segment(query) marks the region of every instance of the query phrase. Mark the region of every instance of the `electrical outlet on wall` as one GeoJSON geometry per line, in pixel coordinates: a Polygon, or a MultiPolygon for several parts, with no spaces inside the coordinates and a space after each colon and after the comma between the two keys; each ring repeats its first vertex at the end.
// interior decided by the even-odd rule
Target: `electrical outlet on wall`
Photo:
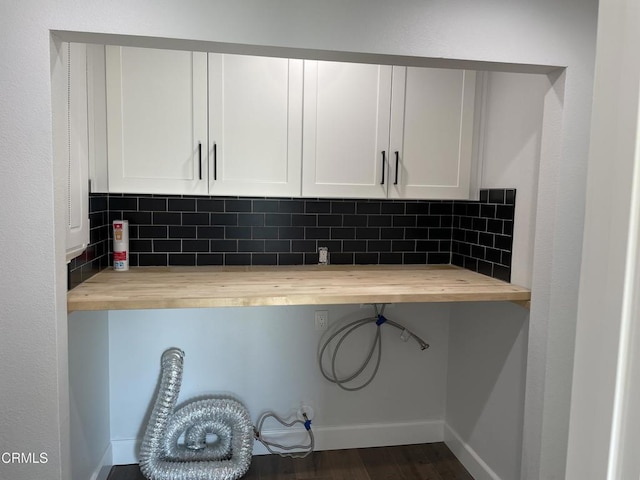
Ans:
{"type": "Polygon", "coordinates": [[[328,264],[328,247],[319,247],[318,250],[319,257],[318,258],[318,263],[324,265],[328,264]]]}
{"type": "Polygon", "coordinates": [[[324,310],[325,311],[316,311],[315,314],[315,326],[316,330],[326,330],[328,326],[328,311],[324,310]]]}

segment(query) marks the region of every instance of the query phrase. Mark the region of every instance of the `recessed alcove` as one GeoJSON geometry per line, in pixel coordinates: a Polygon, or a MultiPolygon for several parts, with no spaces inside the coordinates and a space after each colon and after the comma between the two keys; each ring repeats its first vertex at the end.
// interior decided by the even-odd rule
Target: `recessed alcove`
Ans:
{"type": "MultiPolygon", "coordinates": [[[[313,329],[313,310],[326,309],[332,322],[369,314],[361,305],[334,305],[88,312],[74,312],[69,315],[69,387],[71,411],[71,465],[75,475],[84,479],[104,465],[136,462],[136,450],[156,382],[160,355],[165,349],[176,345],[186,351],[184,398],[210,392],[234,392],[242,398],[256,417],[264,408],[286,412],[301,400],[312,400],[318,407],[319,448],[328,449],[445,440],[470,471],[487,468],[502,478],[516,478],[520,473],[524,431],[538,422],[526,415],[527,382],[534,382],[545,362],[535,344],[547,338],[546,326],[531,328],[528,311],[510,303],[490,302],[486,304],[411,304],[390,306],[388,312],[429,338],[432,348],[427,353],[413,350],[390,334],[381,372],[369,391],[348,395],[323,382],[314,362],[319,334],[313,329]]],[[[55,32],[64,41],[94,44],[110,44],[386,64],[474,69],[480,73],[478,110],[482,112],[476,125],[474,152],[476,188],[513,188],[517,190],[511,283],[531,288],[535,307],[536,289],[534,266],[542,252],[536,250],[535,240],[549,241],[553,233],[545,222],[536,222],[539,214],[555,204],[553,176],[561,161],[559,125],[562,121],[565,70],[552,66],[507,64],[393,55],[353,53],[72,32],[55,32]]],[[[61,73],[53,70],[53,85],[61,73]]],[[[353,344],[354,356],[362,344],[353,344]]]]}

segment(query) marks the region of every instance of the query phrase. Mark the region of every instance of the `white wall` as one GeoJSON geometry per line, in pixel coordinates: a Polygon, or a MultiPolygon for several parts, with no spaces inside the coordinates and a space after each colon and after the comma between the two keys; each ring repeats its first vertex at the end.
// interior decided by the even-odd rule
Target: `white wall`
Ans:
{"type": "MultiPolygon", "coordinates": [[[[430,348],[422,352],[415,341],[401,342],[399,329],[383,326],[383,355],[380,369],[374,381],[367,388],[357,392],[345,392],[322,377],[317,362],[318,343],[322,333],[315,330],[314,311],[328,309],[331,324],[373,316],[372,307],[362,308],[357,305],[329,306],[258,307],[145,311],[115,311],[109,313],[111,436],[114,448],[114,464],[136,462],[135,441],[141,439],[158,379],[160,356],[168,347],[179,347],[185,351],[184,377],[179,402],[201,394],[231,393],[244,402],[255,421],[263,410],[273,410],[286,416],[303,401],[311,401],[316,415],[313,424],[318,449],[329,449],[437,441],[442,441],[445,409],[446,375],[449,305],[401,304],[386,307],[385,314],[389,319],[402,323],[430,344],[430,348]]],[[[375,323],[360,330],[346,342],[340,351],[337,371],[343,375],[359,367],[367,352],[375,330],[375,323]]],[[[367,376],[350,385],[360,385],[367,376]]]]}
{"type": "Polygon", "coordinates": [[[586,478],[627,479],[640,478],[640,395],[640,180],[640,59],[637,54],[637,46],[640,41],[640,5],[634,1],[614,1],[604,0],[600,2],[591,144],[590,149],[585,228],[579,304],[579,322],[577,328],[567,473],[566,479],[575,480],[586,478]]]}
{"type": "Polygon", "coordinates": [[[521,469],[522,437],[524,421],[524,404],[528,331],[528,311],[512,303],[497,303],[476,303],[455,305],[451,310],[448,378],[447,387],[446,440],[451,449],[470,471],[476,480],[495,478],[507,480],[519,478],[521,469]]]}
{"type": "Polygon", "coordinates": [[[109,348],[108,312],[75,312],[69,316],[69,385],[71,456],[71,480],[88,480],[100,464],[110,462],[109,348]]]}
{"type": "Polygon", "coordinates": [[[397,2],[358,0],[347,3],[286,0],[276,5],[258,0],[188,0],[178,3],[165,0],[94,2],[27,0],[4,9],[0,25],[0,65],[0,91],[4,92],[0,113],[0,223],[0,249],[3,275],[0,279],[2,306],[0,349],[1,383],[0,450],[49,451],[51,460],[45,465],[2,465],[2,475],[17,480],[36,478],[65,479],[70,477],[68,414],[67,338],[62,189],[65,173],[53,163],[50,30],[93,32],[352,52],[565,66],[567,70],[562,122],[558,126],[560,154],[555,176],[544,175],[545,191],[553,192],[538,209],[534,298],[531,320],[544,323],[535,333],[540,344],[555,339],[527,380],[545,386],[543,396],[533,390],[527,399],[532,413],[524,427],[527,456],[523,469],[530,478],[561,478],[564,467],[564,453],[552,440],[563,442],[563,431],[555,432],[555,417],[565,415],[569,397],[563,389],[570,379],[580,254],[579,247],[583,222],[583,204],[597,4],[596,0],[552,0],[517,2],[498,0],[472,2],[465,0],[404,0],[397,2]],[[549,371],[557,376],[546,386],[549,371]]]}
{"type": "MultiPolygon", "coordinates": [[[[518,478],[521,466],[528,331],[528,310],[509,304],[461,304],[452,306],[447,399],[447,426],[451,429],[446,442],[478,479],[487,478],[490,472],[503,479],[518,478]]],[[[486,85],[480,143],[482,188],[517,188],[512,273],[512,283],[531,287],[532,282],[538,181],[545,97],[551,86],[546,75],[489,72],[485,76],[486,85]]]]}
{"type": "Polygon", "coordinates": [[[551,85],[546,75],[488,72],[486,76],[485,108],[482,120],[481,161],[481,188],[516,188],[516,201],[511,283],[531,288],[533,270],[534,238],[537,203],[537,195],[545,96],[551,85]]]}

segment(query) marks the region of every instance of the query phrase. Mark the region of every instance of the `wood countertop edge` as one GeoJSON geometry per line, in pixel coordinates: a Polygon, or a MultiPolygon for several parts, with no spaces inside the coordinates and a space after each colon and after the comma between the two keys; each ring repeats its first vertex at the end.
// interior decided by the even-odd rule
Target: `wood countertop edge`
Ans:
{"type": "MultiPolygon", "coordinates": [[[[142,267],[126,272],[115,273],[110,270],[100,272],[69,292],[67,304],[68,314],[77,311],[159,309],[303,305],[378,303],[466,302],[473,301],[512,301],[526,308],[530,302],[530,290],[457,267],[446,265],[414,265],[394,266],[339,266],[249,267],[185,267],[142,267]],[[384,293],[371,291],[354,293],[316,291],[312,293],[290,291],[242,292],[242,279],[232,285],[236,293],[227,292],[218,296],[209,296],[205,294],[178,294],[174,297],[149,294],[153,289],[153,282],[149,285],[145,284],[145,293],[131,298],[130,284],[123,282],[121,293],[119,286],[105,283],[114,278],[144,280],[150,274],[157,279],[165,276],[169,279],[179,277],[197,283],[197,277],[206,278],[208,273],[237,273],[240,278],[245,273],[276,272],[280,275],[298,275],[308,273],[314,278],[311,286],[316,287],[318,281],[323,282],[312,272],[342,272],[351,273],[367,273],[382,271],[396,276],[422,274],[442,272],[457,282],[457,273],[466,278],[453,285],[428,289],[423,292],[410,291],[416,287],[409,285],[406,292],[384,293]]],[[[395,282],[392,288],[401,290],[403,286],[395,282]]],[[[281,285],[274,285],[273,290],[278,289],[281,285]]],[[[262,286],[269,291],[268,283],[262,286]]],[[[380,287],[386,288],[383,280],[380,287]]],[[[246,288],[251,289],[252,284],[248,284],[246,288]]]]}
{"type": "Polygon", "coordinates": [[[68,312],[81,311],[112,310],[163,309],[229,307],[315,305],[346,304],[375,303],[436,303],[486,301],[508,301],[517,303],[527,308],[529,295],[525,293],[497,294],[492,295],[484,294],[449,294],[383,295],[374,297],[370,295],[352,296],[329,296],[315,295],[311,296],[303,295],[298,296],[292,295],[285,297],[256,297],[243,299],[238,297],[224,298],[196,298],[165,300],[155,300],[151,299],[139,300],[105,300],[69,301],[68,306],[68,312]]]}

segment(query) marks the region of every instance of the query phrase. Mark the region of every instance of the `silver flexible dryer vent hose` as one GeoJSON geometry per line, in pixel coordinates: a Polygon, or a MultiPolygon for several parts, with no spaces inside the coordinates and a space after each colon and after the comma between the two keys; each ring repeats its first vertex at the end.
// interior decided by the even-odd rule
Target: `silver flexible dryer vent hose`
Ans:
{"type": "Polygon", "coordinates": [[[228,398],[214,398],[196,401],[175,410],[180,390],[182,376],[184,352],[174,347],[164,352],[161,363],[161,382],[140,450],[140,468],[144,476],[150,480],[237,480],[249,470],[252,456],[254,436],[253,425],[246,407],[236,400],[228,398]],[[214,443],[207,443],[207,433],[218,436],[214,443]],[[179,444],[178,439],[184,433],[184,444],[179,444]]]}

